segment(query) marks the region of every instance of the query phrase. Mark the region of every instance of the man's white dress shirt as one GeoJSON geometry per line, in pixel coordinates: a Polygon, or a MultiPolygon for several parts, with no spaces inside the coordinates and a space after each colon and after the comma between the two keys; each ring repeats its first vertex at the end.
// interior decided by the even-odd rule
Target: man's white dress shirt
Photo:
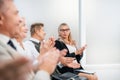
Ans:
{"type": "Polygon", "coordinates": [[[30,39],[24,42],[25,46],[25,48],[29,54],[27,55],[30,55],[33,60],[37,58],[40,54],[36,49],[34,43],[32,41],[39,43],[40,41],[34,38],[30,38],[30,39]]]}

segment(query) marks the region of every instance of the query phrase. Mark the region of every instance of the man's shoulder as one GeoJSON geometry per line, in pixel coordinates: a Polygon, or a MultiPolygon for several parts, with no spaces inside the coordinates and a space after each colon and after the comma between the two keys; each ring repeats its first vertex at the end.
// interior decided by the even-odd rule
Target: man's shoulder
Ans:
{"type": "Polygon", "coordinates": [[[0,41],[0,51],[6,50],[8,45],[3,43],[4,42],[0,41]]]}
{"type": "Polygon", "coordinates": [[[11,59],[15,56],[17,52],[15,51],[10,47],[6,44],[5,44],[0,41],[0,62],[2,60],[11,59]],[[15,54],[15,55],[14,56],[14,54],[15,54]]]}
{"type": "Polygon", "coordinates": [[[7,51],[5,46],[6,45],[0,42],[0,54],[6,53],[7,51]]]}
{"type": "Polygon", "coordinates": [[[26,50],[31,51],[32,51],[32,52],[36,50],[35,47],[35,45],[31,42],[33,41],[28,40],[24,42],[24,46],[26,50]]]}

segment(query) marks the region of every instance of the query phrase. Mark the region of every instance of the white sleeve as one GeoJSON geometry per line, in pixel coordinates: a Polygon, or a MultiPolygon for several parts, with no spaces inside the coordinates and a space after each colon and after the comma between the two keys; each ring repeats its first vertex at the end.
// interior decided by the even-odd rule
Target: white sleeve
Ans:
{"type": "Polygon", "coordinates": [[[50,77],[49,73],[43,70],[38,71],[35,75],[35,76],[33,80],[51,80],[50,77]]]}

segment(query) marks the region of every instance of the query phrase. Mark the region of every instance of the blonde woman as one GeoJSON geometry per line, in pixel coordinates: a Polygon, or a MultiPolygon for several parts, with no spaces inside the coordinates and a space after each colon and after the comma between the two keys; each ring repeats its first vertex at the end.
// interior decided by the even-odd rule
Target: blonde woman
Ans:
{"type": "MultiPolygon", "coordinates": [[[[76,47],[75,40],[72,39],[71,32],[69,27],[66,23],[62,23],[58,28],[58,32],[59,36],[58,40],[56,40],[55,48],[56,46],[59,50],[66,49],[67,49],[67,55],[66,53],[65,57],[73,57],[76,59],[71,63],[75,63],[80,65],[81,66],[75,67],[77,66],[73,67],[75,66],[71,67],[67,66],[63,64],[62,68],[61,66],[60,68],[59,66],[57,67],[60,73],[71,72],[87,78],[89,80],[97,80],[97,78],[95,74],[90,74],[74,71],[77,69],[82,69],[83,71],[83,68],[80,64],[80,61],[83,55],[83,52],[86,47],[86,45],[78,49],[76,47]]],[[[69,61],[67,60],[65,61],[63,61],[63,63],[68,63],[69,65],[69,61]]],[[[60,63],[62,64],[62,62],[60,63]]]]}

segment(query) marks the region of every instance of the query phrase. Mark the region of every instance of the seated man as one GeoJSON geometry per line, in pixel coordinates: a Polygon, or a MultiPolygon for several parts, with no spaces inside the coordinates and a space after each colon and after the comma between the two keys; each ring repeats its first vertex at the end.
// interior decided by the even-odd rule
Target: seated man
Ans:
{"type": "MultiPolygon", "coordinates": [[[[16,33],[20,33],[19,30],[19,25],[21,21],[21,17],[18,14],[19,11],[17,9],[13,2],[13,0],[0,0],[0,62],[2,63],[12,60],[14,61],[15,60],[21,56],[17,51],[16,46],[15,47],[11,39],[14,38],[14,37],[16,33]]],[[[12,67],[10,66],[11,67],[8,66],[7,68],[3,69],[3,72],[9,72],[8,70],[12,70],[11,72],[16,72],[16,74],[18,73],[18,76],[19,76],[19,73],[24,73],[26,74],[23,79],[21,76],[22,76],[22,75],[19,77],[16,76],[16,75],[14,75],[7,73],[7,74],[5,73],[5,76],[9,76],[9,79],[4,78],[4,76],[1,75],[3,74],[0,74],[0,79],[1,79],[4,80],[13,80],[12,77],[16,77],[15,79],[18,80],[50,80],[50,75],[54,70],[59,59],[60,53],[59,55],[60,51],[55,48],[52,48],[46,52],[45,53],[43,48],[43,51],[45,55],[42,55],[40,59],[39,57],[40,62],[42,60],[41,64],[38,65],[38,68],[36,73],[34,75],[34,71],[32,68],[29,72],[29,65],[24,65],[22,68],[25,68],[26,69],[25,72],[20,72],[25,70],[23,69],[22,71],[21,67],[22,65],[19,62],[18,66],[20,67],[15,68],[16,70],[14,71],[14,69],[10,69],[11,68],[15,66],[12,63],[13,66],[12,67]],[[1,78],[3,77],[3,78],[3,79],[1,78]],[[7,71],[4,71],[5,70],[7,71]]],[[[28,62],[23,60],[23,64],[25,64],[28,62]]],[[[32,65],[32,64],[33,63],[29,64],[32,65]]],[[[16,64],[15,67],[16,66],[17,66],[16,64]]]]}

